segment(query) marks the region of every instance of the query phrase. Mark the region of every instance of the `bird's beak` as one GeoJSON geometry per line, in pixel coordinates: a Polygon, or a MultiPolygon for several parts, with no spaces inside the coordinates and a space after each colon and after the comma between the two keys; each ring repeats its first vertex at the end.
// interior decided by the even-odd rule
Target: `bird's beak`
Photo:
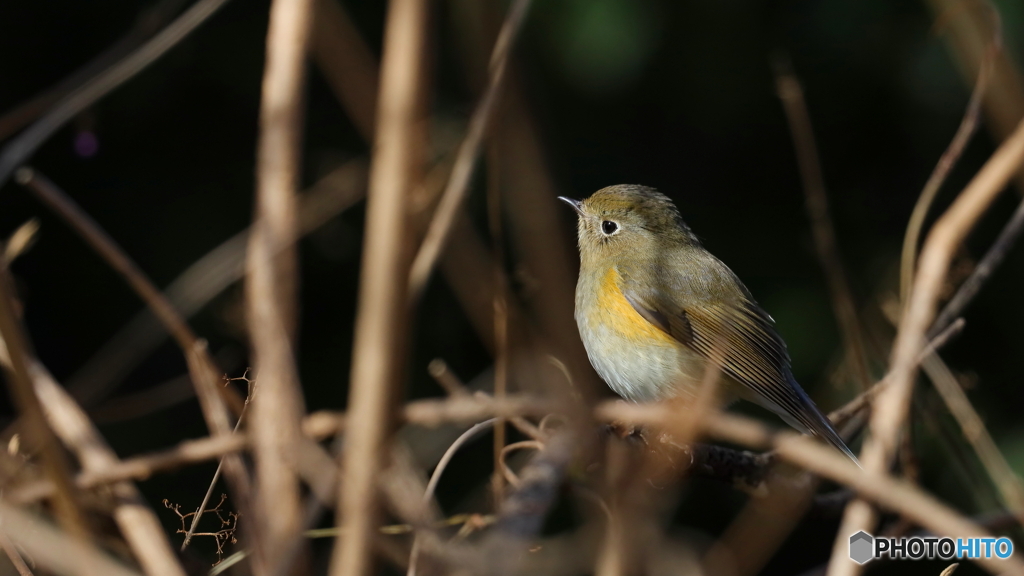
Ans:
{"type": "Polygon", "coordinates": [[[562,196],[559,196],[558,199],[566,203],[572,207],[581,217],[585,215],[584,214],[582,208],[582,203],[581,201],[562,196]]]}

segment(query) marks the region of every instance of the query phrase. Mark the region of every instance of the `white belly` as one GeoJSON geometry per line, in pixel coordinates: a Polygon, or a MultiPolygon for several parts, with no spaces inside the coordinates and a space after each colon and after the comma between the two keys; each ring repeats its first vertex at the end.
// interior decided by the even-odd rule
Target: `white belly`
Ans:
{"type": "Polygon", "coordinates": [[[666,342],[662,344],[638,346],[635,341],[625,337],[599,322],[590,323],[585,329],[582,323],[586,321],[577,316],[581,337],[591,363],[600,376],[614,392],[628,400],[640,402],[656,401],[680,395],[691,396],[695,394],[704,371],[705,360],[696,353],[679,344],[666,342]]]}

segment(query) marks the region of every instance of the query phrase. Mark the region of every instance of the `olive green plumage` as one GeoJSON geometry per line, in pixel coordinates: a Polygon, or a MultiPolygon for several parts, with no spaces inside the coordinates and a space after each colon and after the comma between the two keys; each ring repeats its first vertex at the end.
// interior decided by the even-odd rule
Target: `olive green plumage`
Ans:
{"type": "Polygon", "coordinates": [[[577,210],[581,268],[576,294],[576,318],[589,358],[599,374],[617,394],[634,401],[654,401],[677,395],[694,395],[710,358],[721,358],[727,398],[739,397],[762,404],[799,430],[822,438],[857,461],[827,420],[792,377],[788,352],[771,319],[756,303],[747,289],[728,267],[702,247],[669,198],[651,188],[632,185],[606,187],[582,201],[561,198],[577,210]]]}

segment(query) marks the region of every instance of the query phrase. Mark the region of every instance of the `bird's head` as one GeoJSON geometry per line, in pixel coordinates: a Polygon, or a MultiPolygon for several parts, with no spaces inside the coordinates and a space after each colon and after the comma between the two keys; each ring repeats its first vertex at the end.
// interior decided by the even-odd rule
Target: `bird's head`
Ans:
{"type": "Polygon", "coordinates": [[[601,189],[582,201],[562,197],[558,198],[571,206],[578,214],[578,238],[581,258],[584,262],[624,256],[654,255],[668,249],[690,244],[699,245],[697,238],[683,221],[674,203],[665,195],[652,188],[638,185],[616,185],[601,189]]]}

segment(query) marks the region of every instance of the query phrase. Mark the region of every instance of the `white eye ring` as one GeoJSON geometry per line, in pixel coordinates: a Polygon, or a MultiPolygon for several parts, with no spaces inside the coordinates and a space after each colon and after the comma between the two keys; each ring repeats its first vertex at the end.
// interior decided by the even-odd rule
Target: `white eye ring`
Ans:
{"type": "Polygon", "coordinates": [[[620,226],[616,222],[609,220],[603,220],[601,224],[601,230],[606,236],[610,236],[616,234],[620,231],[620,226]]]}

